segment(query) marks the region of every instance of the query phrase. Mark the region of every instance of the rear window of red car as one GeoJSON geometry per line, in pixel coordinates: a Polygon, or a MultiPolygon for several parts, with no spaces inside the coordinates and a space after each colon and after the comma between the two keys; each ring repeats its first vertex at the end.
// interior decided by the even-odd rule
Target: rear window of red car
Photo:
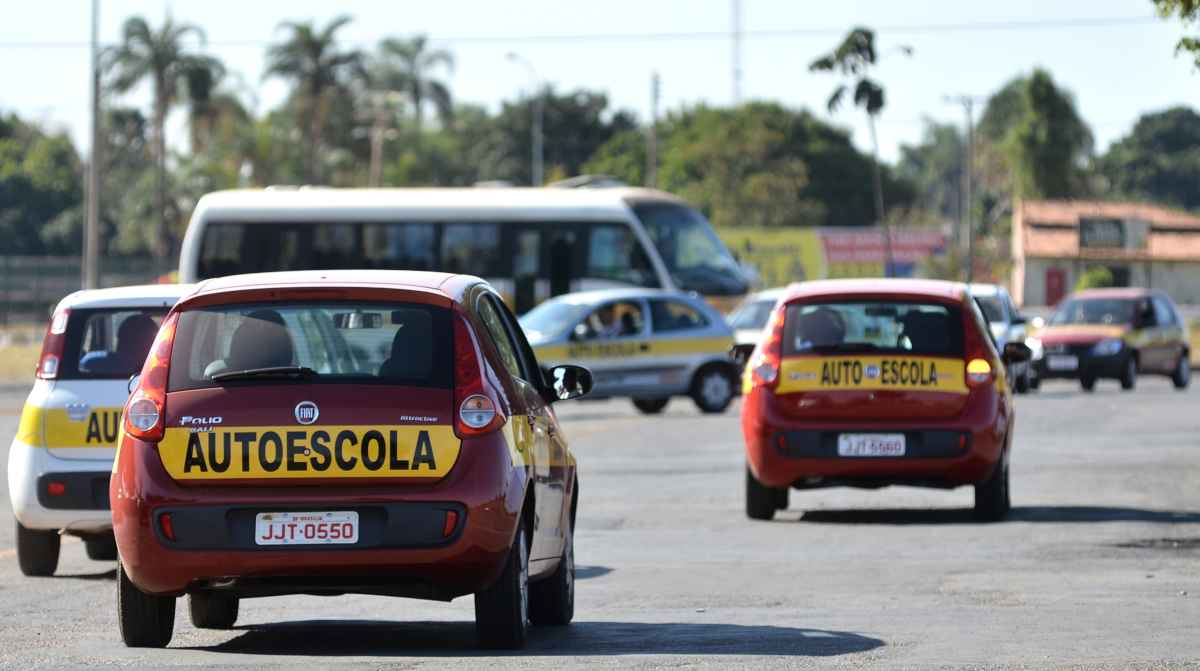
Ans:
{"type": "Polygon", "coordinates": [[[309,383],[387,384],[449,388],[452,384],[452,337],[450,312],[443,308],[420,304],[367,302],[286,302],[214,306],[183,311],[179,319],[169,370],[169,392],[203,388],[226,384],[295,383],[297,378],[309,383]],[[282,375],[237,376],[238,372],[283,370],[294,368],[304,374],[293,377],[282,375]]]}
{"type": "Polygon", "coordinates": [[[783,349],[784,355],[878,353],[957,357],[963,355],[963,329],[960,309],[946,304],[899,301],[832,301],[815,303],[792,303],[786,309],[783,349]]]}

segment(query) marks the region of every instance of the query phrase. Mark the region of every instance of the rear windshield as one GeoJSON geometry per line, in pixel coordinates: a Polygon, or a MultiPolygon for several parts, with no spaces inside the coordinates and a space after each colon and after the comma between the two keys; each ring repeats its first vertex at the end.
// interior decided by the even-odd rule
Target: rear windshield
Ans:
{"type": "Polygon", "coordinates": [[[66,380],[101,379],[126,379],[140,371],[167,308],[136,309],[120,308],[116,309],[72,309],[69,318],[63,355],[57,377],[66,380]]]}
{"type": "Polygon", "coordinates": [[[226,305],[182,311],[171,355],[169,390],[177,391],[229,384],[268,384],[281,382],[379,384],[438,387],[451,387],[452,343],[449,311],[442,308],[418,304],[365,302],[312,303],[310,302],[226,305]],[[246,371],[262,371],[257,374],[240,374],[246,371]]]}
{"type": "Polygon", "coordinates": [[[1000,298],[996,296],[977,296],[973,297],[982,311],[986,320],[992,323],[1000,323],[1005,321],[1005,312],[1000,298]]]}
{"type": "Polygon", "coordinates": [[[893,302],[830,302],[823,303],[792,304],[787,307],[784,334],[784,354],[894,353],[936,356],[961,356],[963,352],[963,334],[960,308],[935,303],[893,302]]]}

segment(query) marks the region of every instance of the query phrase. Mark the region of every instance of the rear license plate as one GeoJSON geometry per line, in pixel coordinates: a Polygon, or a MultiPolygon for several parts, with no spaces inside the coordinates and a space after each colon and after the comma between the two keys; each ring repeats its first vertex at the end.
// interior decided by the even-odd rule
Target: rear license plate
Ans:
{"type": "Polygon", "coordinates": [[[839,434],[838,439],[838,455],[845,457],[893,457],[904,456],[906,449],[906,440],[904,434],[839,434]]]}
{"type": "Polygon", "coordinates": [[[1047,357],[1046,364],[1048,369],[1055,371],[1063,371],[1076,370],[1079,364],[1077,355],[1052,355],[1047,357]]]}
{"type": "Polygon", "coordinates": [[[306,545],[351,544],[358,542],[359,532],[359,517],[356,511],[332,511],[330,512],[277,512],[256,514],[255,523],[255,545],[306,545]]]}

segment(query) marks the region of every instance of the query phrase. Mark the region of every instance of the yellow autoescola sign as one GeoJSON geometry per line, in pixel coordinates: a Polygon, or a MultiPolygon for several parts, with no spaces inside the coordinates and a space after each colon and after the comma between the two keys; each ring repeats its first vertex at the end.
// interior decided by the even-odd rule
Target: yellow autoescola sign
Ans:
{"type": "Polygon", "coordinates": [[[829,357],[812,356],[783,359],[777,393],[844,390],[896,390],[941,392],[965,394],[964,363],[959,359],[935,357],[876,356],[829,357]]]}

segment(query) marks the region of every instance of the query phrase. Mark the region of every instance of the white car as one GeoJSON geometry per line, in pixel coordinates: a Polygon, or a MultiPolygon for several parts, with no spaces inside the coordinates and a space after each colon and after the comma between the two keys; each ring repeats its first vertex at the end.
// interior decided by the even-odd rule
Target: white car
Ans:
{"type": "Polygon", "coordinates": [[[748,296],[726,318],[735,335],[735,344],[732,354],[739,367],[743,366],[760,339],[776,303],[786,292],[786,287],[778,287],[759,291],[748,296]]]}
{"type": "Polygon", "coordinates": [[[183,285],[148,285],[76,292],[61,300],[52,314],[39,360],[34,385],[26,400],[19,426],[9,452],[8,485],[16,523],[17,553],[21,572],[31,576],[52,576],[58,564],[61,533],[83,538],[89,558],[100,560],[116,559],[109,506],[108,485],[131,375],[139,374],[163,316],[192,287],[183,285]]]}
{"type": "MultiPolygon", "coordinates": [[[[978,304],[988,323],[990,332],[999,350],[1003,350],[1006,343],[1011,342],[1025,343],[1027,335],[1027,320],[1017,309],[1007,289],[998,285],[990,284],[971,284],[970,291],[978,304]]],[[[1027,361],[1009,365],[1009,375],[1015,392],[1022,394],[1036,388],[1037,382],[1031,371],[1031,364],[1027,361]]]]}

